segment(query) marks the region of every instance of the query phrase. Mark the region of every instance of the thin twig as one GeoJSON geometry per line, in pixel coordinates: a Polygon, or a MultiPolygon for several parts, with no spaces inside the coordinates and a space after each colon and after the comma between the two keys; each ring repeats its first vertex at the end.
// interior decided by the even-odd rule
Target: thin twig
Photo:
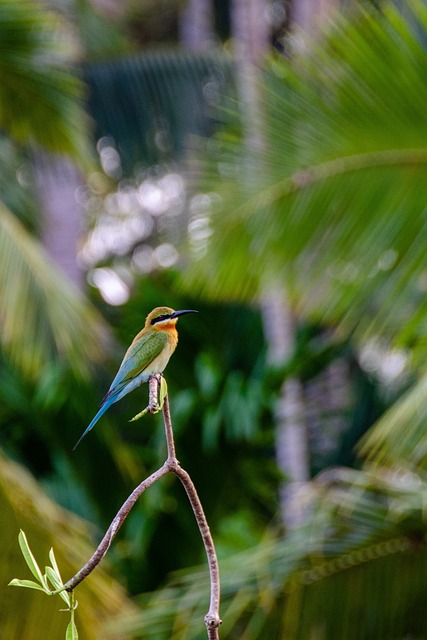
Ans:
{"type": "Polygon", "coordinates": [[[106,554],[119,530],[135,503],[145,490],[161,477],[165,475],[170,471],[168,463],[166,461],[163,466],[154,472],[136,487],[123,504],[114,518],[98,547],[92,556],[88,561],[65,585],[67,591],[71,591],[87,577],[98,565],[106,554]]]}
{"type": "Polygon", "coordinates": [[[196,520],[204,545],[209,567],[211,591],[210,594],[210,605],[209,610],[205,617],[205,622],[209,640],[216,640],[219,638],[218,631],[221,621],[219,614],[220,594],[219,568],[213,540],[210,531],[204,511],[195,487],[189,475],[181,466],[175,455],[173,432],[169,407],[168,396],[166,395],[163,407],[163,411],[166,439],[168,446],[168,460],[170,471],[179,478],[184,487],[193,510],[196,520]]]}
{"type": "Polygon", "coordinates": [[[167,448],[167,454],[168,460],[175,460],[179,464],[176,456],[173,432],[171,420],[170,410],[168,396],[167,394],[164,399],[164,403],[162,409],[165,429],[165,433],[167,448]]]}
{"type": "MultiPolygon", "coordinates": [[[[208,563],[210,576],[210,605],[209,610],[204,619],[207,630],[208,640],[219,640],[219,633],[218,629],[221,623],[219,615],[220,591],[219,570],[217,558],[213,541],[203,508],[194,485],[189,475],[181,466],[176,457],[172,425],[168,397],[166,393],[162,410],[163,414],[167,447],[167,459],[164,464],[136,487],[120,508],[95,552],[85,565],[65,584],[67,591],[72,591],[98,566],[110,547],[116,535],[135,503],[145,490],[160,478],[170,472],[179,478],[184,487],[193,510],[204,545],[208,563]]],[[[148,412],[158,407],[158,393],[160,382],[159,377],[152,375],[149,380],[149,399],[148,412]]]]}
{"type": "Polygon", "coordinates": [[[193,510],[203,541],[208,562],[210,575],[210,605],[209,610],[204,619],[208,633],[209,640],[215,640],[219,637],[218,632],[218,628],[222,622],[219,615],[220,592],[219,568],[213,541],[202,506],[195,487],[188,473],[178,463],[171,470],[180,480],[184,487],[193,510]]]}

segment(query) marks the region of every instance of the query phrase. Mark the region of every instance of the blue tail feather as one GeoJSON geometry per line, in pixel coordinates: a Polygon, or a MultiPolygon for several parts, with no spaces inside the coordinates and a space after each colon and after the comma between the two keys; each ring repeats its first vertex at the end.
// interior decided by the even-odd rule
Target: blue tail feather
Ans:
{"type": "Polygon", "coordinates": [[[119,400],[142,383],[148,379],[148,375],[141,373],[125,383],[121,383],[114,385],[115,381],[114,380],[109,390],[101,403],[99,410],[73,448],[73,452],[75,450],[81,441],[94,426],[101,417],[108,409],[113,404],[119,400]]]}
{"type": "Polygon", "coordinates": [[[73,448],[73,452],[80,443],[83,438],[88,434],[98,421],[101,417],[108,409],[117,399],[116,397],[111,397],[103,404],[102,404],[99,410],[90,423],[77,442],[73,448]]]}

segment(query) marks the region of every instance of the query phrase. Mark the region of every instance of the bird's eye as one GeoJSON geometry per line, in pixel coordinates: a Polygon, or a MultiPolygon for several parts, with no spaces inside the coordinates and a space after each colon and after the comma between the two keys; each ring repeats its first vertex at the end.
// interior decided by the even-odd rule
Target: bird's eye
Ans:
{"type": "Polygon", "coordinates": [[[152,319],[151,324],[153,325],[158,322],[160,322],[168,318],[169,316],[166,314],[162,314],[152,319]]]}

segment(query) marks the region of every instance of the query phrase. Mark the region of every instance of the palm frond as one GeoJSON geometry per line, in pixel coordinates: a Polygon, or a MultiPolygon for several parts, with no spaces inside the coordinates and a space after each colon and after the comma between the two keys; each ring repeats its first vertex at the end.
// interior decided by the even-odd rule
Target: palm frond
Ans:
{"type": "Polygon", "coordinates": [[[0,187],[1,199],[4,205],[24,224],[27,229],[32,231],[38,229],[38,225],[41,221],[36,219],[37,208],[35,190],[30,168],[30,163],[25,152],[12,142],[10,138],[1,135],[0,140],[0,187]]]}
{"type": "Polygon", "coordinates": [[[177,51],[160,51],[124,57],[118,60],[88,64],[85,69],[85,77],[89,90],[89,108],[97,124],[97,137],[107,136],[112,138],[120,154],[124,173],[129,174],[138,165],[152,165],[173,160],[180,156],[188,146],[190,136],[210,135],[215,122],[217,103],[223,93],[230,92],[232,83],[230,62],[220,52],[198,55],[177,51]]]}
{"type": "Polygon", "coordinates": [[[408,22],[394,9],[387,9],[382,18],[363,10],[353,23],[341,18],[311,53],[297,55],[293,61],[274,60],[261,88],[264,112],[259,131],[265,143],[251,164],[245,160],[246,149],[242,144],[237,154],[238,139],[222,140],[208,174],[208,190],[220,193],[222,204],[207,217],[212,234],[203,258],[195,259],[184,276],[186,287],[220,298],[258,298],[267,283],[284,281],[297,311],[302,315],[336,325],[340,331],[355,332],[359,338],[378,333],[393,337],[396,342],[424,351],[427,310],[422,277],[427,265],[423,240],[426,229],[425,202],[420,186],[427,178],[427,148],[424,143],[427,121],[424,105],[427,98],[427,58],[425,54],[426,10],[421,2],[413,6],[412,22],[408,22]]]}
{"type": "MultiPolygon", "coordinates": [[[[418,476],[407,473],[403,475],[335,469],[326,473],[308,485],[300,496],[307,508],[307,517],[304,523],[284,537],[275,537],[260,543],[257,547],[221,562],[223,636],[249,640],[268,637],[307,640],[315,635],[320,640],[332,640],[354,636],[364,639],[386,640],[403,638],[409,631],[414,631],[413,608],[426,597],[427,581],[423,569],[427,567],[427,554],[422,544],[426,526],[423,502],[427,496],[427,486],[418,476]]],[[[207,569],[203,567],[190,572],[177,574],[161,591],[142,599],[144,612],[131,617],[124,617],[110,628],[110,633],[116,628],[130,629],[137,638],[200,639],[204,637],[202,618],[208,595],[207,569]]],[[[424,621],[417,619],[419,637],[426,632],[424,621]]]]}
{"type": "Polygon", "coordinates": [[[69,64],[73,61],[76,42],[72,39],[70,30],[56,13],[48,10],[40,3],[33,0],[22,0],[18,2],[0,0],[0,73],[2,80],[0,95],[0,127],[20,143],[36,143],[51,151],[71,154],[78,160],[83,161],[88,152],[87,141],[88,119],[83,108],[83,84],[69,64]]]}
{"type": "Polygon", "coordinates": [[[365,435],[358,447],[360,455],[372,464],[422,470],[427,468],[427,435],[426,431],[427,417],[427,376],[423,375],[417,383],[389,410],[379,420],[365,435]]]}
{"type": "Polygon", "coordinates": [[[109,343],[109,333],[101,318],[58,272],[45,256],[36,241],[25,230],[16,218],[0,203],[0,339],[3,350],[13,364],[32,380],[36,379],[51,366],[71,371],[78,377],[88,377],[92,364],[102,360],[109,343]]]}
{"type": "MultiPolygon", "coordinates": [[[[41,491],[36,482],[24,468],[0,454],[0,502],[2,514],[2,524],[0,558],[0,577],[2,585],[2,596],[0,605],[1,631],[6,638],[29,638],[36,640],[47,638],[64,638],[68,615],[60,612],[59,599],[47,597],[36,592],[5,586],[15,577],[28,578],[28,569],[21,555],[18,544],[18,533],[20,528],[25,530],[31,547],[40,565],[45,559],[47,565],[49,548],[53,547],[64,581],[72,576],[86,561],[93,551],[90,528],[83,520],[59,507],[41,491]]],[[[104,566],[92,576],[78,589],[77,596],[79,603],[77,618],[79,637],[83,640],[94,640],[100,637],[100,620],[122,613],[124,608],[131,614],[135,609],[121,587],[109,577],[104,566]]],[[[123,640],[130,636],[118,631],[114,639],[123,640]]]]}

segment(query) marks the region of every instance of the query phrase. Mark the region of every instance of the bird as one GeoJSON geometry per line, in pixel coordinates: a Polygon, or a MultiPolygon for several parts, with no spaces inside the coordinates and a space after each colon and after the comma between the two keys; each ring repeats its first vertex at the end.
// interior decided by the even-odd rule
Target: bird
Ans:
{"type": "Polygon", "coordinates": [[[197,313],[196,310],[177,310],[164,306],[154,308],[147,316],[144,327],[135,337],[125,354],[118,371],[101,403],[98,411],[72,450],[75,450],[82,440],[92,429],[109,407],[156,374],[162,374],[177,345],[178,337],[176,326],[179,316],[190,313],[197,313]]]}

